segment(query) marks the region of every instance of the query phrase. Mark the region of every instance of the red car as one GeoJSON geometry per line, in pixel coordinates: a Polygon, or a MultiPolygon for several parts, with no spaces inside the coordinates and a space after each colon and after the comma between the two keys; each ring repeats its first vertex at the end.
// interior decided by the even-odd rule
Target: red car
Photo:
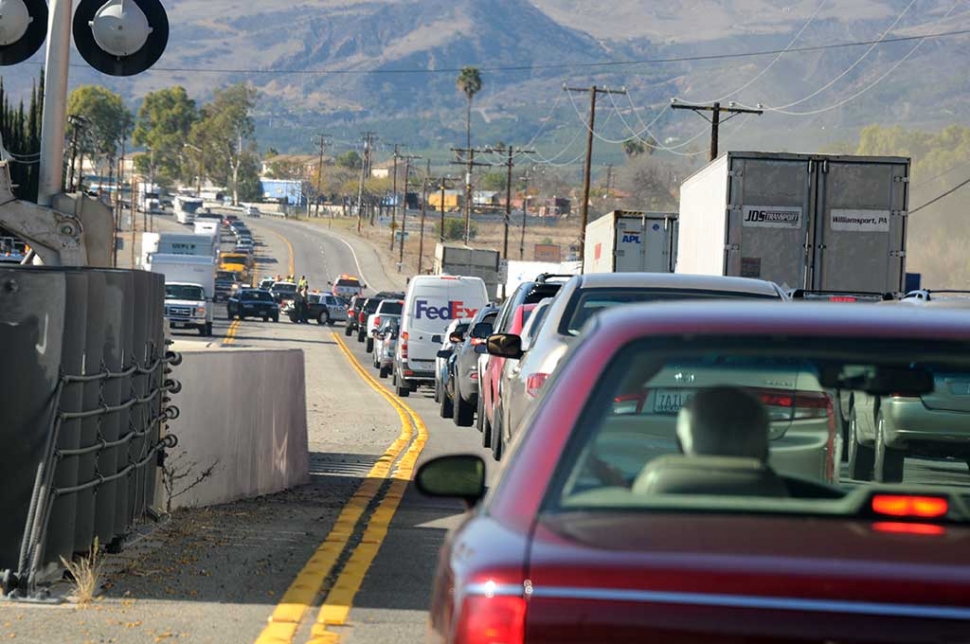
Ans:
{"type": "MultiPolygon", "coordinates": [[[[442,545],[432,595],[429,641],[461,644],[565,642],[840,642],[966,642],[970,631],[970,483],[964,462],[908,460],[902,483],[891,486],[841,480],[835,399],[848,390],[880,398],[921,395],[940,387],[970,393],[970,325],[960,311],[905,310],[904,306],[852,307],[829,304],[708,302],[634,305],[603,311],[566,355],[525,418],[487,496],[484,460],[474,455],[442,456],[422,464],[415,481],[428,496],[461,498],[473,508],[442,545]],[[821,419],[830,428],[820,471],[812,478],[799,468],[797,438],[821,419]]],[[[487,342],[492,354],[515,354],[515,337],[497,334],[487,342]]]]}
{"type": "MultiPolygon", "coordinates": [[[[485,363],[485,373],[480,377],[479,392],[479,428],[488,428],[487,434],[483,429],[483,438],[485,446],[489,446],[490,430],[494,423],[494,415],[497,405],[502,374],[507,358],[499,356],[489,356],[485,363]]],[[[537,307],[536,303],[518,305],[512,313],[507,332],[508,334],[520,335],[531,313],[537,307]]]]}

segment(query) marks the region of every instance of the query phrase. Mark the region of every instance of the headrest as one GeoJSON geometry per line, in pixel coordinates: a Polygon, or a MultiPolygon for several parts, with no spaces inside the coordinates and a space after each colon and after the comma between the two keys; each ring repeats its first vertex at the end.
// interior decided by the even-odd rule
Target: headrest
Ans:
{"type": "Polygon", "coordinates": [[[752,458],[666,455],[651,460],[642,470],[633,484],[632,490],[634,494],[657,495],[671,494],[770,497],[788,497],[789,493],[784,481],[761,460],[752,458]]]}

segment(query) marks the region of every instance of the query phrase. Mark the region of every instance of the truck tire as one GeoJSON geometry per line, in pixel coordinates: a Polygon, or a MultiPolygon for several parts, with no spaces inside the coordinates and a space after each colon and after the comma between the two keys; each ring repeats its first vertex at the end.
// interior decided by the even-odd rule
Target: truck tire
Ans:
{"type": "Polygon", "coordinates": [[[360,328],[357,332],[357,341],[360,343],[364,342],[366,335],[366,331],[364,328],[360,328]]]}
{"type": "Polygon", "coordinates": [[[381,367],[380,370],[379,374],[380,378],[384,379],[388,378],[389,374],[389,369],[386,367],[381,367]]]}
{"type": "Polygon", "coordinates": [[[395,387],[396,392],[399,397],[404,398],[409,397],[411,390],[409,385],[406,380],[400,379],[401,380],[396,380],[395,387]]]}
{"type": "Polygon", "coordinates": [[[885,441],[885,421],[881,410],[876,417],[876,440],[874,464],[874,481],[881,483],[902,483],[904,474],[905,451],[889,447],[885,441]]]}
{"type": "Polygon", "coordinates": [[[371,337],[367,337],[366,340],[365,347],[365,351],[368,353],[372,353],[374,348],[374,339],[371,337]]]}
{"type": "Polygon", "coordinates": [[[211,337],[212,335],[212,323],[208,321],[205,325],[204,330],[204,334],[202,334],[206,337],[211,337]]]}
{"type": "Polygon", "coordinates": [[[349,322],[348,322],[345,327],[345,336],[347,337],[351,336],[353,331],[351,327],[349,322]]]}
{"type": "Polygon", "coordinates": [[[277,314],[272,317],[272,321],[275,323],[278,323],[279,321],[279,315],[277,314]]]}
{"type": "Polygon", "coordinates": [[[440,400],[439,411],[440,418],[450,418],[454,416],[454,403],[448,396],[447,392],[442,388],[440,388],[439,396],[440,400]]]}

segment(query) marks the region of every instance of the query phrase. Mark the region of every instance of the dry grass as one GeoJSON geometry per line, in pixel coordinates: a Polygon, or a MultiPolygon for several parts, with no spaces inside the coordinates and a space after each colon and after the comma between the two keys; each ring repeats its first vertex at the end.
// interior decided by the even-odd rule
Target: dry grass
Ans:
{"type": "Polygon", "coordinates": [[[91,603],[101,585],[103,563],[103,558],[97,536],[88,554],[71,561],[61,557],[61,561],[71,576],[74,589],[74,596],[78,605],[84,606],[91,603]]]}
{"type": "MultiPolygon", "coordinates": [[[[552,243],[560,246],[563,260],[565,260],[569,246],[578,242],[580,224],[577,216],[567,219],[549,219],[540,223],[533,219],[528,220],[523,245],[521,227],[519,221],[514,221],[509,231],[509,258],[513,260],[523,259],[529,261],[534,260],[534,245],[552,243]],[[520,258],[520,245],[525,248],[520,258]]],[[[395,266],[400,258],[400,249],[390,250],[390,230],[386,227],[371,226],[365,221],[361,231],[361,236],[372,242],[382,254],[382,258],[387,265],[395,266]]],[[[402,272],[409,276],[418,273],[418,261],[420,218],[409,214],[406,226],[409,236],[405,244],[402,272]]],[[[504,239],[504,227],[502,223],[487,223],[475,222],[477,235],[470,243],[470,247],[502,250],[504,239]]],[[[433,263],[435,246],[438,240],[434,233],[438,215],[429,213],[426,220],[423,250],[422,272],[428,272],[433,263]]],[[[335,217],[332,221],[333,229],[356,234],[356,218],[335,217]]],[[[323,226],[331,226],[329,218],[310,219],[305,220],[323,226]]]]}

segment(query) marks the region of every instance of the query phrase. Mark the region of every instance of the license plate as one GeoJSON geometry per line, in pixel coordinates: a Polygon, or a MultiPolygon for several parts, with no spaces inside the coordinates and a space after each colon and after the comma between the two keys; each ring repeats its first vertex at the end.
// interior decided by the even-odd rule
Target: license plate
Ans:
{"type": "Polygon", "coordinates": [[[185,327],[185,323],[181,322],[173,322],[172,325],[173,328],[183,328],[185,327]]]}
{"type": "Polygon", "coordinates": [[[657,414],[677,414],[681,409],[695,394],[695,390],[683,389],[660,389],[655,392],[653,408],[653,412],[657,414]]]}
{"type": "Polygon", "coordinates": [[[255,308],[254,305],[251,305],[247,304],[243,306],[244,309],[251,310],[255,308]]]}

